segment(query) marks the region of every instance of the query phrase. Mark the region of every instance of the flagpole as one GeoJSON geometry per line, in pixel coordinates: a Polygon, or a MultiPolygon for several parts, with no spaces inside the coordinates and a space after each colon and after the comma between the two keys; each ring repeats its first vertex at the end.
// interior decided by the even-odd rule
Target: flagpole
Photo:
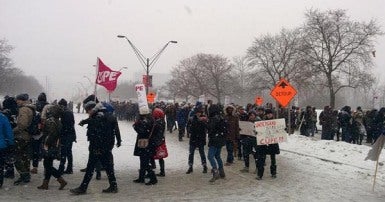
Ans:
{"type": "Polygon", "coordinates": [[[95,100],[96,102],[97,94],[97,84],[96,82],[98,74],[99,66],[99,59],[97,56],[97,61],[95,67],[95,74],[94,89],[95,100]]]}
{"type": "MultiPolygon", "coordinates": [[[[372,189],[373,193],[374,191],[375,185],[377,172],[378,170],[379,160],[379,156],[381,155],[379,155],[381,151],[383,146],[379,146],[381,147],[378,147],[377,154],[376,152],[377,158],[375,171],[373,184],[372,189]]],[[[379,139],[381,138],[377,138],[377,142],[379,139]]]]}

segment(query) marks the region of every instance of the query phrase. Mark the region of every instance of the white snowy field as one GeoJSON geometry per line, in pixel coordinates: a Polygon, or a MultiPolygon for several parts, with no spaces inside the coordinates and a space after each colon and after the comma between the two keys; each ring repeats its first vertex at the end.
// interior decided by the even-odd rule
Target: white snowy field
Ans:
{"type": "MultiPolygon", "coordinates": [[[[382,152],[374,193],[372,189],[375,161],[363,161],[371,147],[364,145],[356,145],[332,141],[323,141],[296,135],[289,136],[288,142],[280,144],[281,154],[277,156],[278,175],[277,179],[271,179],[269,171],[270,158],[267,158],[264,178],[260,181],[255,180],[256,176],[253,172],[256,164],[251,160],[250,173],[240,173],[239,171],[243,166],[243,162],[236,160],[235,164],[225,167],[226,179],[220,179],[214,185],[208,182],[211,177],[211,173],[203,174],[198,151],[195,152],[194,173],[187,175],[188,141],[186,137],[183,142],[178,142],[176,130],[171,134],[167,132],[166,136],[169,156],[166,160],[166,177],[158,177],[159,183],[153,186],[147,186],[143,184],[136,184],[131,181],[138,177],[139,159],[133,155],[134,144],[136,135],[130,122],[119,122],[123,140],[122,147],[114,149],[115,168],[119,190],[118,194],[104,194],[100,192],[108,186],[107,176],[102,172],[102,180],[92,180],[86,195],[75,196],[69,193],[69,189],[77,187],[85,174],[78,171],[86,166],[88,154],[86,136],[86,127],[76,126],[78,141],[73,147],[74,159],[74,175],[63,175],[68,184],[65,190],[58,191],[59,184],[51,178],[49,190],[39,190],[35,188],[41,184],[43,177],[43,170],[42,163],[39,164],[39,174],[33,175],[30,184],[22,186],[13,186],[13,180],[5,179],[3,187],[0,191],[0,201],[139,201],[292,201],[385,201],[385,151],[382,152]]],[[[85,118],[86,114],[75,114],[76,123],[85,118]]],[[[223,147],[222,154],[224,161],[227,153],[223,147]]]]}

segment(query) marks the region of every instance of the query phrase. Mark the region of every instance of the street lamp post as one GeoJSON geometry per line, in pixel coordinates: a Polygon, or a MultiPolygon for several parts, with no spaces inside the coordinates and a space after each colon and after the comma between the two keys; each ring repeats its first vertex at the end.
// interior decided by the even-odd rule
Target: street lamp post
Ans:
{"type": "Polygon", "coordinates": [[[146,94],[150,93],[149,92],[148,90],[149,86],[149,74],[152,68],[159,58],[161,54],[166,48],[170,43],[177,43],[177,41],[169,41],[156,53],[150,58],[146,58],[125,35],[119,35],[116,37],[121,38],[125,38],[128,42],[129,43],[140,62],[145,69],[146,73],[146,81],[145,85],[146,89],[146,94]]]}

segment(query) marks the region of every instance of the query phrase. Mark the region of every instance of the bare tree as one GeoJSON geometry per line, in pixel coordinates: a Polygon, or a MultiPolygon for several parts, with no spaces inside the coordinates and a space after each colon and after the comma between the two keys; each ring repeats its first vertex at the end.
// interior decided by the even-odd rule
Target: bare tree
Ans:
{"type": "Polygon", "coordinates": [[[302,50],[308,64],[312,66],[315,74],[321,73],[325,77],[323,85],[328,88],[330,96],[330,106],[335,107],[336,95],[342,88],[358,88],[369,74],[372,64],[371,54],[374,49],[374,41],[378,35],[382,35],[380,28],[374,20],[367,22],[356,22],[349,19],[344,10],[329,10],[325,12],[321,12],[318,10],[310,10],[305,14],[306,22],[302,29],[305,35],[303,39],[304,45],[302,50]]]}
{"type": "Polygon", "coordinates": [[[304,84],[312,75],[308,65],[301,55],[302,42],[302,36],[298,29],[290,30],[282,29],[279,34],[273,36],[269,34],[263,36],[259,38],[256,38],[252,45],[247,52],[247,57],[254,68],[254,70],[251,76],[253,87],[259,89],[270,89],[278,82],[280,78],[284,78],[289,81],[298,85],[304,84]]]}

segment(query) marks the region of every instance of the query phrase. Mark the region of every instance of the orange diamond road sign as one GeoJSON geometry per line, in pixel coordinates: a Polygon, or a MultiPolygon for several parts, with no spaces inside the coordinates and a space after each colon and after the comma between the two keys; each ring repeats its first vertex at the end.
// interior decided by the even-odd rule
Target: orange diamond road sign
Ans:
{"type": "Polygon", "coordinates": [[[258,104],[256,105],[261,106],[263,103],[263,98],[259,96],[256,96],[255,99],[255,104],[258,104]]]}
{"type": "Polygon", "coordinates": [[[149,93],[148,93],[147,97],[147,101],[150,103],[154,103],[156,95],[155,93],[151,92],[149,93]]]}
{"type": "Polygon", "coordinates": [[[282,78],[276,85],[272,90],[270,94],[282,107],[286,107],[295,96],[297,93],[296,89],[292,86],[291,86],[289,82],[282,78]]]}

